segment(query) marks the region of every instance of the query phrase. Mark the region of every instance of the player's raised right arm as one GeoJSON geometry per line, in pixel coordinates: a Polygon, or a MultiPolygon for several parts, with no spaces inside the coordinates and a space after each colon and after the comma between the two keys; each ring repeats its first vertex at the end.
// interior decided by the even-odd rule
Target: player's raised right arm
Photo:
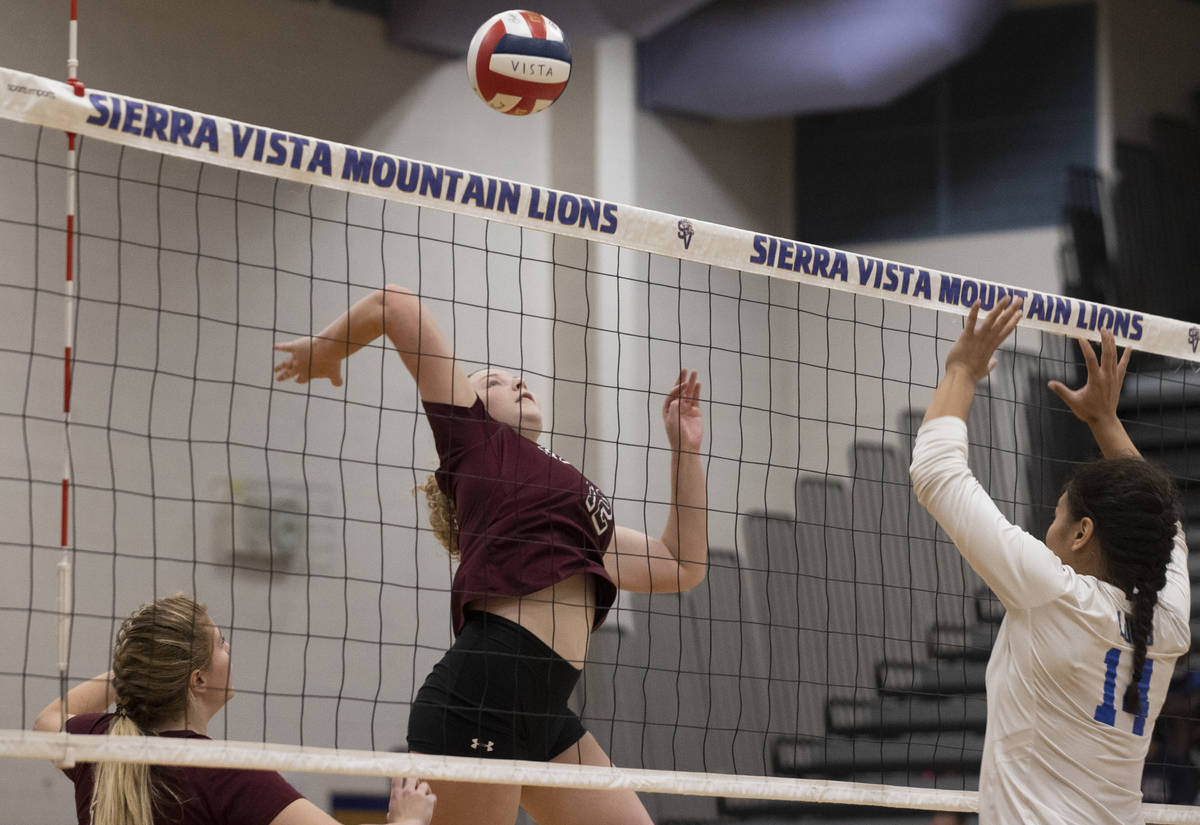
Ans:
{"type": "Polygon", "coordinates": [[[336,387],[341,385],[341,361],[386,333],[417,383],[419,393],[425,401],[469,406],[475,402],[475,393],[437,323],[415,294],[402,286],[390,285],[362,298],[317,335],[278,344],[274,348],[289,356],[275,367],[276,380],[295,380],[301,384],[315,378],[328,378],[336,387]]]}

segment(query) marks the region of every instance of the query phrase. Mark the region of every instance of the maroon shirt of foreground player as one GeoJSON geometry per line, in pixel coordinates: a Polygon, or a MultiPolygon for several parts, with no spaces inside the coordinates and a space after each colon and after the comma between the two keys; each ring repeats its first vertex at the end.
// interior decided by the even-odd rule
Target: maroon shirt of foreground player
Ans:
{"type": "MultiPolygon", "coordinates": [[[[78,684],[46,705],[32,724],[37,733],[65,731],[73,735],[113,737],[137,748],[139,739],[154,736],[172,740],[207,739],[207,726],[233,695],[230,645],[208,616],[205,606],[180,593],[143,604],[122,621],[113,646],[112,669],[78,684]],[[104,712],[115,703],[115,713],[104,712]]],[[[336,825],[336,820],[311,803],[273,771],[158,765],[136,770],[83,761],[61,769],[74,784],[77,820],[82,825],[104,822],[111,825],[336,825]]],[[[394,780],[386,821],[406,825],[428,825],[437,799],[427,784],[411,776],[394,780]]]]}
{"type": "MultiPolygon", "coordinates": [[[[186,766],[168,767],[159,766],[159,770],[170,792],[161,794],[156,805],[156,821],[176,823],[180,825],[268,825],[284,808],[302,796],[276,772],[238,769],[203,768],[186,766]]],[[[95,763],[79,763],[63,771],[74,783],[78,825],[90,825],[95,763]]],[[[76,734],[106,734],[114,713],[88,713],[74,716],[67,721],[66,732],[76,734]]],[[[159,736],[187,739],[209,739],[209,737],[187,730],[159,732],[159,736]]]]}
{"type": "Polygon", "coordinates": [[[564,459],[489,416],[480,398],[470,408],[431,402],[423,402],[441,461],[436,477],[440,487],[454,503],[458,519],[460,563],[453,579],[451,605],[455,634],[462,630],[465,605],[487,595],[525,596],[584,572],[594,577],[596,604],[593,629],[602,625],[617,591],[604,566],[604,555],[615,529],[611,506],[605,494],[564,459]]]}

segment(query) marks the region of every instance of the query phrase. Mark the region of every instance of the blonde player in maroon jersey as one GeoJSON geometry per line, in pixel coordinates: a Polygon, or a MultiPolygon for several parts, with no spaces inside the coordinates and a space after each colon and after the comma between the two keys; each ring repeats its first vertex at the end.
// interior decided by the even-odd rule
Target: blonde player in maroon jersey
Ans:
{"type": "MultiPolygon", "coordinates": [[[[54,699],[40,712],[33,726],[35,731],[162,737],[173,741],[208,740],[207,725],[232,695],[230,645],[209,617],[205,606],[179,593],[141,606],[122,623],[114,646],[111,670],[73,687],[64,698],[54,699]]],[[[251,769],[79,762],[62,770],[74,784],[78,825],[338,825],[335,819],[307,800],[276,772],[251,769]]],[[[396,825],[428,825],[436,801],[427,784],[415,778],[397,777],[393,782],[387,821],[396,825]]]]}
{"type": "MultiPolygon", "coordinates": [[[[536,443],[543,426],[541,409],[521,378],[496,368],[466,374],[432,317],[410,290],[390,285],[363,298],[319,334],[275,346],[288,356],[276,366],[276,379],[304,382],[320,377],[341,385],[341,360],[386,334],[416,381],[440,457],[431,520],[447,548],[460,559],[452,585],[451,612],[456,641],[423,684],[414,701],[407,735],[413,752],[608,766],[610,759],[566,704],[586,658],[590,634],[604,619],[619,589],[643,592],[679,592],[703,581],[707,567],[706,485],[700,454],[703,425],[696,374],[683,371],[665,399],[662,412],[670,449],[671,504],[665,528],[658,539],[616,524],[607,496],[570,464],[536,443]]],[[[638,824],[651,822],[636,793],[436,781],[430,783],[438,798],[433,825],[511,825],[521,806],[542,825],[638,824]]]]}
{"type": "Polygon", "coordinates": [[[1043,542],[1007,521],[968,469],[966,422],[977,382],[991,371],[997,346],[1017,327],[1022,303],[1006,297],[981,321],[977,302],[947,359],[944,372],[917,436],[910,471],[916,495],[1007,609],[986,670],[988,718],[980,777],[979,818],[981,825],[1017,823],[1127,825],[1143,822],[1140,784],[1147,747],[1177,659],[1189,648],[1190,591],[1182,526],[1177,522],[1177,496],[1169,475],[1142,458],[1116,414],[1130,351],[1118,358],[1113,334],[1104,330],[1099,360],[1088,342],[1080,341],[1087,368],[1086,385],[1075,391],[1054,380],[1048,385],[1090,429],[1104,459],[1078,466],[1064,489],[1043,542]]]}

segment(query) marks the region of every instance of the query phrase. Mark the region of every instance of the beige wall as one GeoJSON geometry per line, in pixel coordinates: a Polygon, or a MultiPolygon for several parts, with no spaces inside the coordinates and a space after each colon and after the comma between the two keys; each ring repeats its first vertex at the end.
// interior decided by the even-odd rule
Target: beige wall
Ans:
{"type": "Polygon", "coordinates": [[[949,237],[860,244],[856,250],[873,256],[936,269],[964,276],[1044,291],[1059,292],[1061,288],[1057,263],[1060,239],[1057,227],[1040,228],[961,235],[949,237]]]}

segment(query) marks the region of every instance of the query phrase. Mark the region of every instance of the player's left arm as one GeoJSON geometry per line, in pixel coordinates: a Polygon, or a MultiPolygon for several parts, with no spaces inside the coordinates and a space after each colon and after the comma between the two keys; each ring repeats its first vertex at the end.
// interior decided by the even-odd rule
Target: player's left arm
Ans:
{"type": "Polygon", "coordinates": [[[617,526],[605,557],[606,568],[618,588],[638,592],[682,592],[697,586],[706,576],[708,547],[706,481],[700,451],[703,434],[703,421],[699,400],[701,386],[694,371],[683,370],[663,404],[664,425],[671,447],[671,505],[666,525],[660,538],[656,539],[634,529],[617,526]]]}

